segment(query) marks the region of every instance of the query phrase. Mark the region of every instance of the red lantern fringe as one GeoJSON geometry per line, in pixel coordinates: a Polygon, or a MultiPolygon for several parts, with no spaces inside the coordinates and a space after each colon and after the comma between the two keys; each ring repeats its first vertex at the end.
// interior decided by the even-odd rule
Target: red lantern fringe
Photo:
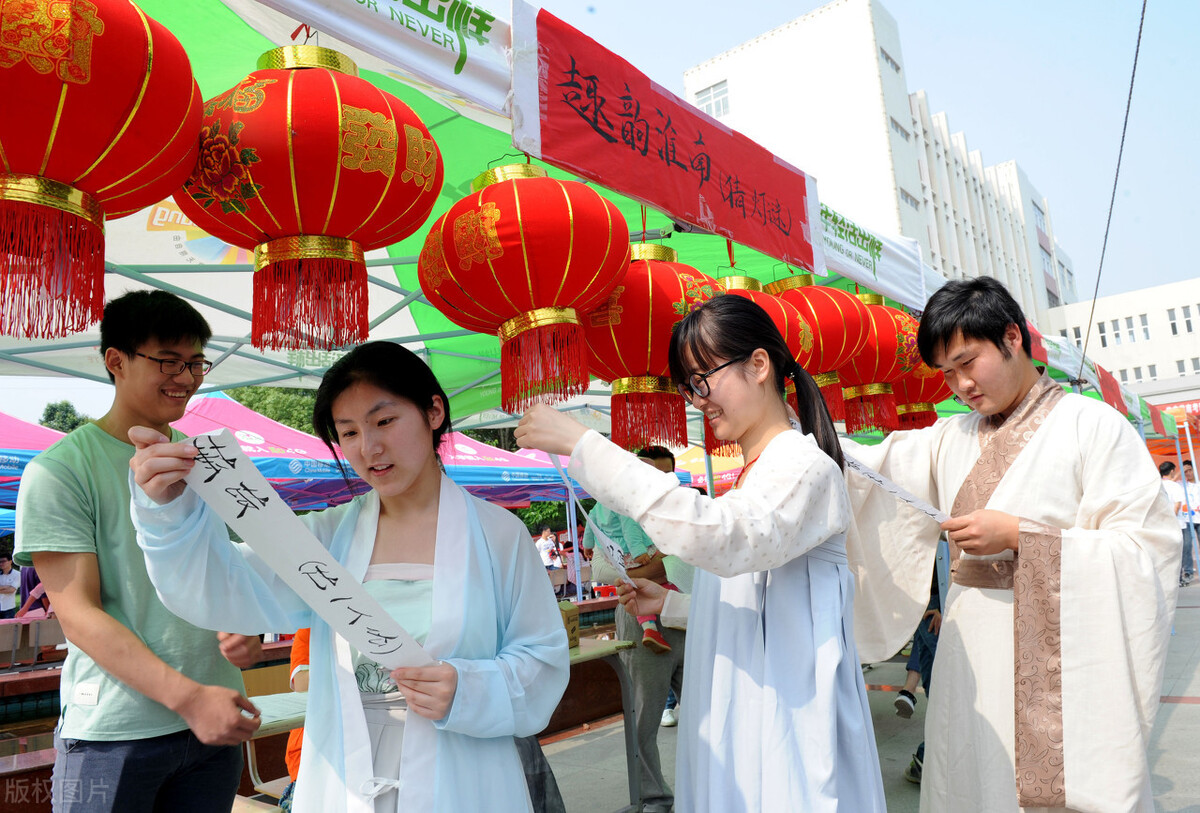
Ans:
{"type": "Polygon", "coordinates": [[[897,414],[894,394],[869,394],[844,400],[846,417],[845,422],[847,433],[854,434],[873,430],[892,431],[900,429],[900,421],[897,414]]]}
{"type": "Polygon", "coordinates": [[[582,328],[578,323],[555,323],[529,328],[517,334],[501,345],[501,392],[502,408],[509,413],[522,413],[536,403],[553,403],[583,393],[587,388],[589,379],[587,347],[582,328]]]}
{"type": "Polygon", "coordinates": [[[253,280],[252,345],[275,350],[307,348],[329,349],[365,341],[369,335],[367,277],[365,265],[341,258],[280,259],[255,272],[253,280]]]}
{"type": "Polygon", "coordinates": [[[80,216],[50,207],[20,201],[0,200],[0,334],[28,338],[53,338],[84,330],[102,317],[104,304],[104,237],[102,229],[80,216]]]}
{"type": "Polygon", "coordinates": [[[709,455],[723,457],[735,457],[741,454],[740,445],[733,441],[724,441],[717,438],[713,432],[712,428],[707,418],[704,418],[704,430],[705,450],[709,455]]]}
{"type": "Polygon", "coordinates": [[[938,417],[936,411],[922,410],[907,412],[899,416],[900,429],[918,429],[933,425],[937,421],[938,417]]]}
{"type": "Polygon", "coordinates": [[[840,382],[836,380],[832,383],[820,387],[821,392],[830,413],[831,419],[836,422],[844,422],[847,420],[842,393],[842,386],[840,382]]]}
{"type": "Polygon", "coordinates": [[[686,412],[684,402],[677,394],[655,393],[627,393],[612,396],[612,441],[626,450],[634,451],[650,445],[683,446],[687,444],[686,412]]]}

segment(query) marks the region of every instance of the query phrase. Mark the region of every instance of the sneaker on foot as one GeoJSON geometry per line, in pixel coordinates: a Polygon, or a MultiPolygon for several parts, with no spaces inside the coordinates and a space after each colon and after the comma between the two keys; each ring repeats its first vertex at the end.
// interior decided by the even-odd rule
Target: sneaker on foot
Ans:
{"type": "Polygon", "coordinates": [[[657,629],[652,628],[644,630],[642,645],[649,649],[656,654],[664,654],[670,652],[672,648],[662,635],[657,629]]]}
{"type": "Polygon", "coordinates": [[[662,727],[673,727],[677,725],[678,721],[677,711],[673,708],[665,708],[662,714],[660,725],[662,727]]]}
{"type": "Polygon", "coordinates": [[[915,709],[916,701],[915,696],[907,691],[902,689],[898,694],[894,702],[897,715],[905,719],[911,718],[915,709]]]}
{"type": "Polygon", "coordinates": [[[921,784],[921,780],[923,767],[922,763],[915,755],[903,773],[903,777],[908,781],[915,784],[921,784]]]}

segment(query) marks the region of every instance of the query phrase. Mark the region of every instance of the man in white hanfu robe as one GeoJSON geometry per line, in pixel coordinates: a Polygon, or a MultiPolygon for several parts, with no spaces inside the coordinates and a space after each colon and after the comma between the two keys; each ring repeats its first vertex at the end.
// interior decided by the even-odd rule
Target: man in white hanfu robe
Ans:
{"type": "MultiPolygon", "coordinates": [[[[945,524],[954,562],[933,680],[940,689],[929,700],[921,804],[924,813],[1061,809],[1084,811],[1154,811],[1146,750],[1156,713],[1177,590],[1180,556],[1179,535],[1149,453],[1127,420],[1103,402],[1068,393],[1033,365],[1025,319],[1009,294],[995,280],[983,278],[947,284],[928,303],[917,338],[923,357],[946,374],[948,384],[973,411],[920,430],[894,433],[876,448],[846,444],[848,453],[952,516],[945,524]]],[[[858,582],[855,635],[864,661],[888,658],[903,644],[924,609],[938,529],[936,523],[848,470],[855,523],[847,539],[858,582]]]]}

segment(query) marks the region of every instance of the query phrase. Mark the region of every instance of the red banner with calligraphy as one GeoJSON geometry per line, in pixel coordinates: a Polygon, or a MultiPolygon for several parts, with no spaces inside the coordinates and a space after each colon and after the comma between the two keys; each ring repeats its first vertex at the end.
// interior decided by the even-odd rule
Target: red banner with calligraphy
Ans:
{"type": "Polygon", "coordinates": [[[549,13],[514,2],[514,145],[527,153],[669,214],[673,219],[728,238],[807,271],[826,273],[821,241],[812,239],[820,221],[815,179],[651,81],[629,63],[549,13]]]}

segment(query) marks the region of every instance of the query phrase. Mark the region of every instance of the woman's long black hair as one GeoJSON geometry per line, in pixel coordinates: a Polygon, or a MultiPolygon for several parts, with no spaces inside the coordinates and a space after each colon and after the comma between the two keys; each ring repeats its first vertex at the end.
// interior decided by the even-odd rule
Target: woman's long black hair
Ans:
{"type": "Polygon", "coordinates": [[[794,359],[777,327],[763,308],[745,297],[734,295],[723,295],[706,302],[676,324],[671,338],[669,360],[671,376],[677,385],[684,385],[692,373],[710,369],[725,361],[748,359],[757,348],[767,353],[774,372],[776,389],[783,398],[785,390],[785,377],[793,380],[797,394],[799,423],[805,432],[812,435],[819,447],[844,470],[844,458],[834,425],[818,386],[812,378],[794,359]],[[690,369],[684,364],[686,354],[699,369],[690,369]]]}
{"type": "Polygon", "coordinates": [[[348,475],[336,447],[338,435],[332,414],[333,404],[337,397],[358,382],[368,383],[410,402],[424,412],[432,408],[434,396],[440,396],[445,415],[439,426],[433,427],[432,441],[435,454],[444,435],[451,427],[449,399],[428,365],[410,350],[392,342],[376,341],[360,345],[335,362],[326,372],[317,391],[313,413],[313,431],[327,446],[349,486],[348,475]]]}

